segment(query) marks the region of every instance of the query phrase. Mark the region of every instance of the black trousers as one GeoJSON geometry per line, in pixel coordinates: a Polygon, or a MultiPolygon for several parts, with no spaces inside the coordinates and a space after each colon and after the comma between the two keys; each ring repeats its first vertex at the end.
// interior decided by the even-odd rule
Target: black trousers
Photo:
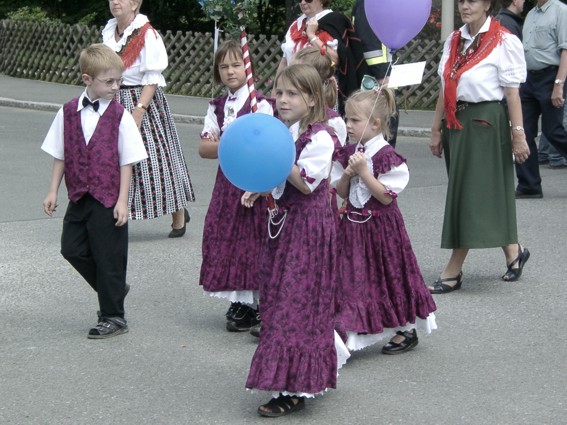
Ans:
{"type": "Polygon", "coordinates": [[[549,141],[563,156],[567,158],[567,131],[563,126],[563,108],[555,108],[551,102],[551,95],[554,88],[554,80],[556,79],[557,67],[549,67],[539,71],[528,71],[526,82],[521,85],[520,89],[523,117],[523,124],[530,153],[528,160],[522,164],[516,164],[516,172],[518,179],[517,190],[530,194],[542,192],[539,168],[537,146],[535,142],[538,132],[538,122],[541,115],[542,129],[543,133],[549,141]]]}
{"type": "Polygon", "coordinates": [[[97,293],[101,315],[103,317],[124,317],[124,305],[127,263],[128,239],[128,223],[121,227],[115,227],[116,221],[113,216],[113,208],[107,208],[91,196],[87,194],[76,203],[70,201],[64,218],[61,242],[61,254],[81,275],[97,293]]]}

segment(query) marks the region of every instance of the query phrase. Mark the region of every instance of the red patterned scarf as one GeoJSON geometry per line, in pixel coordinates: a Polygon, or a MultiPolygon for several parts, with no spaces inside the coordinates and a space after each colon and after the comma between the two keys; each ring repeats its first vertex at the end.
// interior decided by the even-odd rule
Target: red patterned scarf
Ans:
{"type": "Polygon", "coordinates": [[[148,22],[140,28],[134,30],[131,35],[129,35],[125,44],[118,53],[122,60],[126,69],[128,69],[135,61],[144,46],[145,40],[145,35],[148,29],[152,29],[155,34],[155,30],[148,22]]]}
{"type": "MultiPolygon", "coordinates": [[[[297,21],[293,23],[290,29],[290,35],[295,45],[293,51],[294,53],[302,49],[310,44],[306,31],[306,19],[304,19],[300,28],[298,28],[297,21]]],[[[330,41],[331,43],[334,39],[329,35],[331,34],[321,30],[316,31],[316,36],[323,42],[325,47],[330,41]]]]}
{"type": "Polygon", "coordinates": [[[502,41],[504,32],[509,32],[500,25],[499,21],[493,19],[490,24],[489,30],[484,33],[479,33],[471,45],[463,52],[464,39],[461,39],[461,31],[454,31],[450,43],[450,54],[445,65],[443,76],[445,84],[444,91],[444,105],[447,127],[454,129],[462,129],[462,126],[456,117],[457,95],[457,88],[459,80],[462,74],[476,65],[488,56],[502,41]]]}

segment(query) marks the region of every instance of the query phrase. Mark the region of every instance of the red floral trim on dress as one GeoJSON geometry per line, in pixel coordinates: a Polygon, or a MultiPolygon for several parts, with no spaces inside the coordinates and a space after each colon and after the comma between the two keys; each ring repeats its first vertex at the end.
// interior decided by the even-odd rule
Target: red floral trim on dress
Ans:
{"type": "Polygon", "coordinates": [[[152,29],[157,39],[157,34],[155,30],[148,21],[146,24],[139,28],[134,29],[127,39],[125,44],[122,47],[118,53],[122,60],[126,69],[130,68],[138,57],[145,44],[145,35],[148,29],[152,29]]]}

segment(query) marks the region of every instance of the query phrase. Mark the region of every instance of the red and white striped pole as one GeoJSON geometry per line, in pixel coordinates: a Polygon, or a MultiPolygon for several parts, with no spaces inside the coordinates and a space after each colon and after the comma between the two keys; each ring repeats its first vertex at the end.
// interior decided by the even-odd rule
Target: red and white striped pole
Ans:
{"type": "Polygon", "coordinates": [[[247,39],[246,31],[244,26],[240,26],[241,34],[240,39],[244,62],[247,82],[248,89],[251,102],[251,108],[252,112],[257,112],[257,103],[256,92],[254,84],[254,79],[252,71],[252,67],[247,39]]]}
{"type": "MultiPolygon", "coordinates": [[[[253,113],[257,112],[257,101],[251,62],[245,27],[241,25],[241,34],[240,39],[244,62],[248,88],[251,104],[251,109],[253,113]]],[[[271,194],[266,196],[268,205],[268,210],[271,215],[277,215],[277,211],[275,201],[271,194]]]]}

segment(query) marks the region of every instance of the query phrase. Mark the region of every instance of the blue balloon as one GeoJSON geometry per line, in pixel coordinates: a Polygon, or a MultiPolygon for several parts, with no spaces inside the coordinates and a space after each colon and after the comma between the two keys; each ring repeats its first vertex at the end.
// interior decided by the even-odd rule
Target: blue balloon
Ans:
{"type": "Polygon", "coordinates": [[[218,151],[220,167],[229,181],[237,187],[243,190],[253,192],[264,192],[274,188],[286,180],[291,171],[295,161],[295,143],[287,127],[279,120],[273,116],[261,113],[251,113],[238,118],[228,126],[221,136],[218,151]]]}

